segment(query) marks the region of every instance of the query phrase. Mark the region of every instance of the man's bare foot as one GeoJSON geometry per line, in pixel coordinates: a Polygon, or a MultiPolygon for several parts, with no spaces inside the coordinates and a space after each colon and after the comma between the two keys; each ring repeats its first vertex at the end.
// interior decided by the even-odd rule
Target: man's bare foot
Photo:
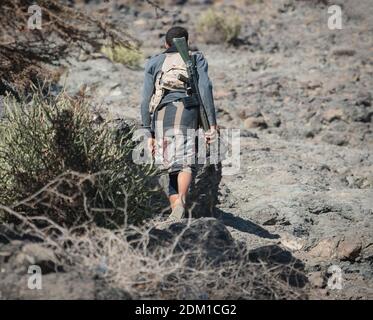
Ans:
{"type": "Polygon", "coordinates": [[[185,214],[185,205],[182,199],[180,198],[176,200],[174,204],[174,207],[171,214],[170,213],[169,219],[174,220],[180,220],[184,218],[185,214]]]}

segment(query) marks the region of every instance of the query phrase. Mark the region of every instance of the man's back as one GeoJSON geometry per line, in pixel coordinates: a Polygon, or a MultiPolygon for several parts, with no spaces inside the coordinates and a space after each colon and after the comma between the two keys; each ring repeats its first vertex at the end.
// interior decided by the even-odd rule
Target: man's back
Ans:
{"type": "MultiPolygon", "coordinates": [[[[175,47],[170,47],[164,52],[151,57],[145,67],[145,76],[143,89],[142,93],[141,114],[143,126],[146,128],[151,128],[151,119],[152,117],[150,105],[152,97],[155,92],[155,89],[157,77],[161,72],[167,55],[172,54],[178,55],[177,51],[175,47]]],[[[212,85],[208,75],[208,63],[201,52],[195,52],[196,58],[196,66],[199,77],[199,81],[198,85],[203,103],[207,114],[210,125],[216,125],[216,120],[215,109],[212,92],[212,85]]],[[[179,99],[186,95],[186,92],[174,91],[169,91],[162,98],[162,105],[179,99]]]]}
{"type": "Polygon", "coordinates": [[[166,34],[165,44],[166,50],[162,53],[151,57],[146,65],[141,107],[141,114],[143,126],[151,131],[152,135],[147,141],[155,160],[156,165],[159,165],[167,183],[163,184],[165,193],[168,195],[172,211],[170,218],[175,220],[183,218],[185,213],[186,197],[196,168],[194,159],[196,150],[193,144],[194,138],[189,136],[190,130],[197,131],[199,124],[200,108],[204,107],[211,130],[205,133],[206,140],[216,128],[216,119],[211,82],[208,76],[208,65],[206,60],[200,52],[194,53],[196,70],[198,74],[198,86],[195,82],[195,72],[191,77],[191,70],[187,69],[176,48],[174,39],[183,39],[187,42],[189,36],[187,30],[181,27],[172,27],[166,34]],[[188,84],[180,82],[180,76],[185,78],[190,77],[190,79],[184,79],[188,84]]]}

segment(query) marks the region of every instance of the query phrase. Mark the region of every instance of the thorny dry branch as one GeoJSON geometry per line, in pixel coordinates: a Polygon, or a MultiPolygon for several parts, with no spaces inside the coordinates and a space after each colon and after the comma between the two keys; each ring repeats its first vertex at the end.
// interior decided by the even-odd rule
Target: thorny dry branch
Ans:
{"type": "MultiPolygon", "coordinates": [[[[279,299],[293,299],[306,298],[302,290],[290,286],[288,282],[281,277],[282,268],[278,266],[271,266],[263,261],[255,263],[249,260],[247,250],[242,248],[236,248],[235,257],[218,263],[214,260],[210,261],[206,258],[206,254],[201,247],[195,246],[188,250],[180,250],[180,244],[184,241],[183,234],[193,227],[198,220],[190,220],[184,224],[182,231],[167,245],[149,246],[155,240],[153,231],[163,224],[155,218],[142,226],[127,225],[126,227],[113,230],[98,227],[90,222],[70,228],[64,227],[44,216],[32,217],[26,216],[12,208],[0,205],[0,211],[4,211],[20,220],[22,224],[20,230],[24,233],[40,239],[39,245],[51,250],[57,258],[56,265],[65,272],[76,272],[82,275],[99,279],[103,287],[126,292],[131,298],[146,299],[254,299],[262,298],[279,299]],[[37,227],[36,223],[40,218],[46,223],[44,228],[37,227]]],[[[36,202],[32,196],[21,203],[27,205],[36,202]]],[[[210,231],[206,230],[205,234],[201,234],[201,239],[207,238],[210,231]]],[[[231,255],[229,247],[221,255],[231,255]]],[[[40,192],[33,197],[39,198],[40,192]]]]}
{"type": "Polygon", "coordinates": [[[7,91],[14,93],[18,91],[22,92],[38,80],[53,79],[53,74],[46,74],[46,65],[58,65],[59,61],[75,49],[80,49],[86,52],[97,51],[102,45],[104,41],[115,45],[119,45],[129,48],[135,48],[139,47],[139,41],[130,35],[126,30],[120,29],[99,13],[93,13],[87,14],[73,7],[69,7],[64,1],[50,0],[38,0],[37,4],[42,8],[42,29],[28,30],[28,23],[29,15],[28,7],[35,4],[33,0],[2,0],[0,8],[0,95],[7,91]]]}

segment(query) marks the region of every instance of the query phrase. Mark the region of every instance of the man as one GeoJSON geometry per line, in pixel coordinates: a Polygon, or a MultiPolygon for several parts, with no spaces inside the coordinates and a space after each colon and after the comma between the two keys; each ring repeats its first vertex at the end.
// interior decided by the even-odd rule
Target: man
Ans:
{"type": "MultiPolygon", "coordinates": [[[[189,145],[186,132],[191,129],[197,130],[199,125],[199,105],[193,106],[186,105],[183,98],[187,97],[186,85],[179,79],[178,75],[187,76],[185,65],[173,42],[174,38],[185,38],[187,42],[189,37],[187,30],[181,27],[173,27],[166,33],[165,44],[165,51],[150,58],[145,68],[145,76],[142,96],[141,113],[143,127],[148,129],[152,135],[148,142],[148,146],[154,156],[162,159],[161,167],[167,171],[168,187],[165,191],[168,195],[172,211],[170,218],[176,220],[183,218],[185,214],[185,202],[195,167],[191,159],[195,154],[194,146],[189,145]]],[[[204,105],[210,127],[209,131],[205,133],[206,142],[210,143],[214,139],[216,131],[216,116],[211,82],[208,76],[208,64],[201,52],[196,52],[196,66],[198,74],[198,86],[201,98],[204,105]]]]}

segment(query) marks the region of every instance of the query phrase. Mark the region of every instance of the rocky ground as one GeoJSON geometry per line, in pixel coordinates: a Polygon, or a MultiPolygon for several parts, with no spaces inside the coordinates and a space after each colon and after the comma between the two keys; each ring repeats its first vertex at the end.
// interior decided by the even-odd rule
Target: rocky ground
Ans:
{"type": "MultiPolygon", "coordinates": [[[[237,46],[206,44],[199,40],[194,17],[209,6],[202,1],[171,8],[173,13],[156,18],[153,12],[143,8],[137,13],[121,11],[134,27],[133,31],[143,42],[143,51],[149,55],[157,53],[162,45],[162,35],[172,21],[190,27],[192,36],[191,42],[207,56],[213,85],[220,127],[241,129],[241,159],[239,175],[223,176],[221,183],[220,216],[235,238],[243,241],[252,248],[273,244],[279,245],[303,261],[316,297],[363,298],[373,297],[372,267],[373,239],[373,178],[372,33],[372,8],[368,1],[343,1],[343,30],[329,30],[327,26],[327,6],[321,3],[306,1],[266,1],[239,8],[243,23],[243,28],[237,46]],[[343,273],[343,290],[331,290],[327,287],[328,269],[332,265],[338,265],[343,273]]],[[[142,70],[131,70],[103,59],[73,62],[66,83],[74,89],[85,83],[96,89],[95,98],[98,103],[102,102],[113,115],[138,118],[142,70]]]]}
{"type": "MultiPolygon", "coordinates": [[[[161,51],[163,34],[173,22],[190,28],[192,45],[203,51],[209,63],[210,76],[213,82],[219,125],[224,128],[241,128],[240,172],[235,175],[223,175],[220,185],[221,192],[218,217],[227,227],[234,239],[245,244],[252,250],[263,248],[277,248],[302,262],[311,286],[310,298],[373,299],[373,116],[372,95],[373,79],[372,44],[373,40],[372,9],[370,1],[335,1],[343,6],[343,30],[329,30],[327,26],[328,6],[321,1],[256,1],[244,6],[242,1],[216,1],[215,7],[228,5],[239,12],[242,20],[240,39],[235,45],[217,44],[205,44],[198,33],[195,18],[214,1],[187,1],[182,5],[165,5],[167,14],[145,5],[108,10],[108,17],[127,22],[132,33],[143,42],[142,47],[145,57],[161,51]],[[334,291],[327,283],[333,275],[332,264],[342,269],[343,289],[334,291]]],[[[61,82],[66,84],[68,92],[75,93],[85,84],[94,100],[94,105],[105,109],[113,117],[124,117],[138,120],[143,69],[128,69],[120,64],[114,64],[98,54],[94,60],[81,54],[80,59],[72,59],[61,82]]]]}

